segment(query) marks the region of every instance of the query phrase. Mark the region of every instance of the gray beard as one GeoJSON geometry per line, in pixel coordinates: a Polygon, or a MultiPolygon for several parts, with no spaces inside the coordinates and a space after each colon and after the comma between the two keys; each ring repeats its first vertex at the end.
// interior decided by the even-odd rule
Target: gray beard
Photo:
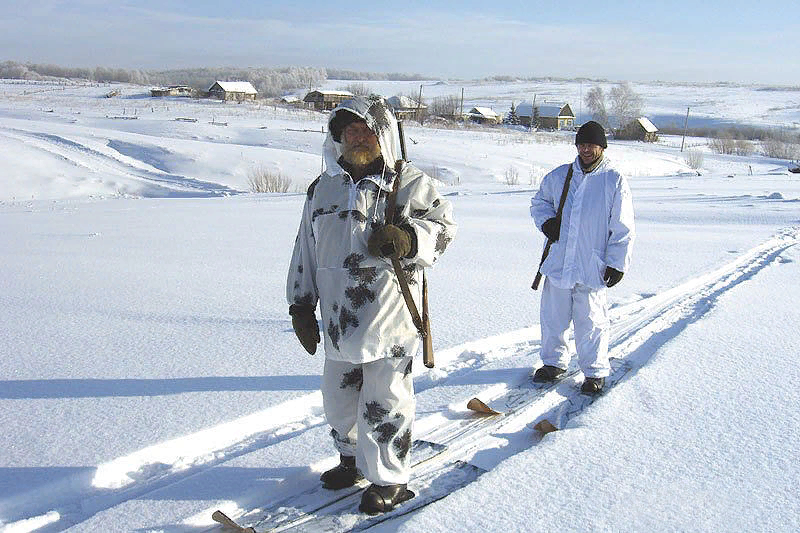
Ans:
{"type": "Polygon", "coordinates": [[[373,162],[381,156],[380,147],[376,146],[374,150],[372,150],[360,147],[347,148],[342,154],[343,159],[353,166],[367,166],[373,162]]]}

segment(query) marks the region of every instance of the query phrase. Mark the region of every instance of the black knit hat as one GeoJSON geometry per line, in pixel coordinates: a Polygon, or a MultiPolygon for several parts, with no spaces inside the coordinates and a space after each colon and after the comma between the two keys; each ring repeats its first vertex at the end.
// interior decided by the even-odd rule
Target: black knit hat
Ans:
{"type": "Polygon", "coordinates": [[[586,143],[589,143],[601,146],[603,149],[607,148],[607,143],[604,129],[600,124],[594,121],[588,121],[581,126],[578,130],[575,139],[575,145],[586,143]]]}
{"type": "Polygon", "coordinates": [[[329,123],[329,129],[333,139],[336,142],[341,142],[341,135],[346,126],[357,121],[364,121],[364,119],[346,109],[339,109],[329,123]]]}

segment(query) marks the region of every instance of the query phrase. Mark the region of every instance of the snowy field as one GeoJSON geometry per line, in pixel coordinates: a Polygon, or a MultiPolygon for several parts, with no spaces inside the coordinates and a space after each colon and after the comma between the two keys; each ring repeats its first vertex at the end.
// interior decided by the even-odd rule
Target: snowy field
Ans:
{"type": "MultiPolygon", "coordinates": [[[[294,338],[284,297],[286,272],[306,187],[320,171],[325,115],[267,105],[150,98],[146,87],[39,84],[3,80],[0,91],[0,424],[0,532],[198,532],[213,529],[212,512],[219,508],[235,518],[318,484],[319,473],[336,462],[317,393],[323,356],[309,356],[294,338]],[[258,168],[279,172],[293,180],[289,194],[249,194],[248,175],[258,168]]],[[[486,420],[468,441],[452,440],[452,456],[482,469],[477,480],[414,513],[374,526],[374,531],[796,531],[800,505],[796,495],[800,390],[800,339],[791,333],[800,321],[800,175],[788,173],[788,160],[713,154],[700,137],[686,140],[704,159],[699,172],[689,167],[679,137],[664,136],[658,144],[611,141],[606,153],[631,179],[638,233],[632,269],[609,294],[613,313],[612,355],[624,370],[598,401],[575,408],[579,373],[519,412],[486,420]],[[544,435],[533,427],[546,418],[560,430],[544,435]]],[[[529,290],[544,240],[529,219],[528,204],[543,174],[575,157],[572,134],[490,130],[442,130],[406,124],[409,158],[440,181],[460,226],[457,238],[430,274],[431,310],[437,365],[432,371],[415,362],[418,419],[415,436],[433,441],[449,426],[473,421],[466,401],[476,396],[502,411],[503,389],[524,383],[530,370],[539,365],[538,293],[529,290]]],[[[707,119],[791,128],[800,124],[800,92],[753,87],[635,84],[649,114],[683,116],[688,106],[707,119]]],[[[534,93],[576,103],[589,84],[556,83],[467,84],[464,106],[489,105],[500,112],[534,93]]],[[[416,93],[420,83],[368,83],[386,96],[416,93]]],[[[426,97],[461,93],[461,84],[423,86],[426,97]]]]}

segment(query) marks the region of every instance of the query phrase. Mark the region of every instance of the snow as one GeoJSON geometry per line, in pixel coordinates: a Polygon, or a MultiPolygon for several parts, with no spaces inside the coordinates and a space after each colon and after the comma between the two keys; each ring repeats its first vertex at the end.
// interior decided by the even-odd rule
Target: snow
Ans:
{"type": "MultiPolygon", "coordinates": [[[[208,529],[215,508],[232,516],[318,482],[318,473],[336,463],[317,392],[323,356],[309,356],[294,338],[284,298],[285,275],[307,185],[319,173],[325,115],[259,103],[237,104],[179,98],[150,99],[148,88],[116,84],[121,96],[106,99],[110,86],[17,82],[0,84],[0,424],[0,532],[107,531],[188,532],[208,529]],[[261,167],[292,178],[289,194],[247,194],[248,173],[261,167]]],[[[632,269],[609,294],[616,331],[611,353],[631,363],[633,369],[603,396],[574,417],[556,417],[567,392],[581,382],[578,375],[522,416],[509,419],[476,440],[468,461],[487,470],[478,480],[412,515],[377,526],[379,531],[795,531],[800,505],[796,497],[800,388],[796,356],[800,267],[800,182],[785,160],[713,154],[699,137],[685,142],[705,155],[700,174],[687,165],[679,137],[663,136],[658,144],[611,141],[607,153],[631,178],[638,232],[632,269]],[[542,436],[533,425],[550,417],[560,430],[542,436]]],[[[429,371],[416,361],[417,436],[429,435],[445,420],[466,416],[468,398],[491,399],[539,365],[538,294],[529,289],[543,242],[529,219],[528,203],[545,171],[575,157],[571,134],[425,128],[406,123],[409,158],[442,181],[441,190],[453,203],[460,234],[429,276],[437,367],[429,371]]],[[[710,117],[762,124],[765,110],[774,109],[786,128],[798,123],[797,92],[738,87],[650,85],[644,97],[664,114],[680,115],[694,101],[712,101],[710,117]]],[[[578,87],[557,81],[535,85],[474,83],[467,108],[488,105],[501,113],[537,90],[555,100],[578,87]]],[[[418,83],[369,82],[387,96],[420,88],[418,83]]],[[[427,98],[436,90],[455,92],[454,85],[425,86],[427,98]]]]}

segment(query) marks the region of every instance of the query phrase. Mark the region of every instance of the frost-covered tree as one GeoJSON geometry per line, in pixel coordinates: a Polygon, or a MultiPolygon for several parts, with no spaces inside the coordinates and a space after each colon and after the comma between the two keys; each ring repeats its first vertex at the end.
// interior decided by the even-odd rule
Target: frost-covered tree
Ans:
{"type": "Polygon", "coordinates": [[[504,120],[506,124],[514,125],[518,125],[520,123],[519,118],[516,111],[516,106],[514,102],[512,102],[510,110],[504,120]]]}
{"type": "Polygon", "coordinates": [[[643,98],[635,92],[627,81],[618,84],[610,90],[609,97],[611,104],[612,115],[616,118],[616,124],[619,129],[624,127],[643,114],[643,98]]]}
{"type": "Polygon", "coordinates": [[[585,98],[585,103],[588,109],[590,110],[593,120],[608,128],[609,124],[609,119],[606,107],[605,94],[601,86],[597,85],[589,90],[585,98]]]}

